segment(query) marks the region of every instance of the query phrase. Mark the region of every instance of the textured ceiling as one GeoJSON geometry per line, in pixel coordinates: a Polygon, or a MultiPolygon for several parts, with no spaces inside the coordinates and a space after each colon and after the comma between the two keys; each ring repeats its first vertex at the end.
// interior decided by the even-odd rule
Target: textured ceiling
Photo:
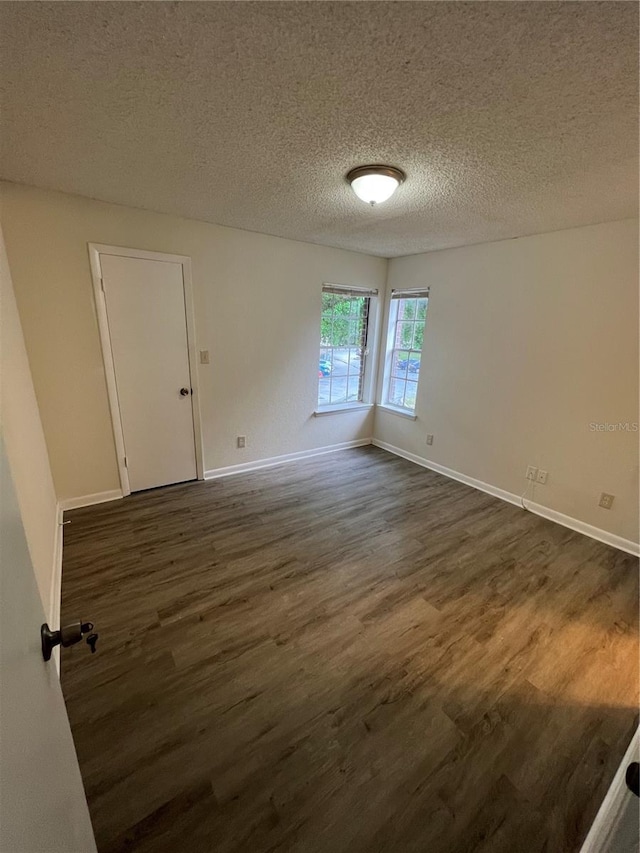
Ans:
{"type": "Polygon", "coordinates": [[[637,98],[638,4],[631,2],[159,2],[2,2],[0,10],[3,91],[3,178],[147,209],[389,257],[445,247],[547,231],[637,214],[637,98]],[[382,161],[405,169],[408,180],[387,204],[372,210],[356,199],[342,178],[351,166],[382,161]]]}

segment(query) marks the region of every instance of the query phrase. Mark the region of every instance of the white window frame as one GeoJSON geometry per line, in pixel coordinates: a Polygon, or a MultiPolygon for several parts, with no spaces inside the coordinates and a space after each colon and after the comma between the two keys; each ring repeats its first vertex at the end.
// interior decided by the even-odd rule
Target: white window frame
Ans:
{"type": "MultiPolygon", "coordinates": [[[[390,387],[396,329],[398,307],[401,299],[414,299],[423,298],[430,299],[430,287],[411,289],[393,289],[390,294],[388,312],[386,341],[385,346],[381,388],[378,405],[382,408],[402,416],[415,420],[417,417],[414,409],[399,406],[390,402],[390,387]]],[[[426,318],[425,320],[425,337],[426,335],[426,318]]],[[[420,376],[417,381],[419,389],[420,376]]],[[[427,318],[429,310],[427,304],[427,318]]],[[[424,340],[422,354],[424,352],[424,340]]],[[[421,364],[421,375],[423,373],[421,364]]]]}
{"type": "MultiPolygon", "coordinates": [[[[323,282],[320,293],[332,292],[344,295],[353,294],[369,298],[366,341],[363,358],[362,400],[343,403],[332,403],[320,405],[318,401],[318,393],[316,389],[316,408],[314,414],[318,416],[373,408],[375,399],[376,380],[377,347],[379,320],[379,289],[323,282]]],[[[321,331],[322,303],[321,299],[320,304],[320,315],[318,319],[318,331],[321,331]]],[[[321,348],[321,341],[319,339],[318,354],[321,348]]]]}

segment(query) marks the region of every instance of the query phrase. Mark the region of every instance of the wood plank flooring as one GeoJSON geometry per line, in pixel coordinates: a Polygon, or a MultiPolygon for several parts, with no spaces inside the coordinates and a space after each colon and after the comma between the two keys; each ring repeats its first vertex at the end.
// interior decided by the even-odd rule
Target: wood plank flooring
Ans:
{"type": "Polygon", "coordinates": [[[100,636],[96,656],[84,644],[63,650],[63,685],[100,853],[179,851],[229,853],[411,853],[577,852],[637,725],[638,696],[638,560],[370,446],[217,481],[174,486],[66,514],[63,585],[63,620],[92,619],[100,636]]]}

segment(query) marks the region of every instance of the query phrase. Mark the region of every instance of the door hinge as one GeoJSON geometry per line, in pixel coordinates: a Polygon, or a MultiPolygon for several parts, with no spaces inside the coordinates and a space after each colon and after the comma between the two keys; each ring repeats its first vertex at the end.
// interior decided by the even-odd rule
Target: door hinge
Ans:
{"type": "Polygon", "coordinates": [[[100,284],[101,290],[103,293],[105,292],[104,287],[104,280],[101,276],[100,278],[100,284]]]}
{"type": "Polygon", "coordinates": [[[128,467],[128,460],[127,456],[124,456],[124,465],[127,469],[128,467]]]}

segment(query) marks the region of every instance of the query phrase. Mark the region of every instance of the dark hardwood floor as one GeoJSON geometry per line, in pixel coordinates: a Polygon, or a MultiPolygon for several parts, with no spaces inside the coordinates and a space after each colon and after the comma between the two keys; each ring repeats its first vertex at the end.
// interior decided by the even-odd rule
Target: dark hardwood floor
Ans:
{"type": "Polygon", "coordinates": [[[169,487],[66,514],[62,619],[93,619],[100,637],[96,656],[82,644],[63,651],[63,685],[100,853],[176,851],[235,853],[410,853],[577,852],[634,731],[638,702],[638,560],[370,446],[217,481],[169,487]]]}

